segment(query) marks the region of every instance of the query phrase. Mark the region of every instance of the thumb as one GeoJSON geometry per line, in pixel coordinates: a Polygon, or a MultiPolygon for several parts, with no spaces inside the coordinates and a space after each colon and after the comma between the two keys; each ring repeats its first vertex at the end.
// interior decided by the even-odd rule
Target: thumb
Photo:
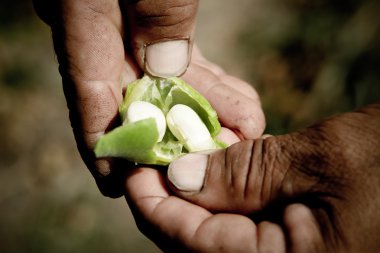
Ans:
{"type": "MultiPolygon", "coordinates": [[[[323,184],[323,179],[330,177],[320,169],[327,167],[327,155],[320,153],[327,149],[314,144],[317,140],[308,136],[309,132],[267,138],[263,139],[249,140],[237,143],[224,150],[219,150],[210,154],[199,154],[195,153],[184,156],[172,162],[168,170],[168,179],[174,192],[185,199],[213,211],[230,211],[248,214],[262,209],[269,204],[280,199],[291,199],[300,197],[304,194],[310,194],[314,189],[319,192],[325,190],[317,187],[319,184],[323,184]]],[[[324,145],[322,139],[318,145],[324,145]]]]}
{"type": "Polygon", "coordinates": [[[138,0],[132,1],[124,0],[128,18],[130,39],[132,48],[137,62],[144,71],[154,76],[163,77],[179,76],[185,72],[190,60],[195,24],[195,18],[198,5],[198,0],[173,0],[169,1],[165,0],[146,0],[142,1],[138,0]]]}

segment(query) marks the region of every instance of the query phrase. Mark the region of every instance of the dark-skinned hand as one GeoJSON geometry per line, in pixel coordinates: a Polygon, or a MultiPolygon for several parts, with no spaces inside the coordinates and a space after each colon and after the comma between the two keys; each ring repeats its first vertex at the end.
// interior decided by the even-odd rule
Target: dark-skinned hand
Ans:
{"type": "Polygon", "coordinates": [[[37,14],[51,27],[55,51],[57,55],[65,95],[70,113],[70,119],[79,151],[83,159],[96,181],[101,192],[108,197],[121,197],[124,193],[124,172],[134,165],[115,159],[96,159],[93,152],[96,141],[99,137],[119,124],[118,108],[122,100],[124,85],[141,77],[143,71],[155,76],[165,77],[181,75],[187,70],[183,78],[206,97],[218,113],[220,120],[224,127],[221,133],[222,138],[226,138],[229,143],[235,142],[242,138],[255,138],[261,135],[265,126],[265,121],[257,93],[246,83],[225,73],[217,66],[207,61],[193,44],[196,12],[198,5],[198,0],[146,0],[142,1],[122,0],[33,0],[37,14]]]}

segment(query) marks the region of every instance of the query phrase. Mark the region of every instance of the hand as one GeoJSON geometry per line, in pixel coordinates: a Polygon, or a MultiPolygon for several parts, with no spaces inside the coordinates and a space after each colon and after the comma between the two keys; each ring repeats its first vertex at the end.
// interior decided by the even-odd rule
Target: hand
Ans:
{"type": "Polygon", "coordinates": [[[249,218],[244,215],[228,213],[219,213],[215,214],[203,208],[172,195],[166,185],[165,178],[161,172],[150,168],[140,168],[136,170],[131,170],[127,178],[126,187],[128,193],[126,197],[139,228],[146,236],[152,240],[165,252],[277,252],[286,252],[287,247],[294,253],[315,252],[326,252],[323,247],[318,224],[309,209],[300,204],[294,204],[287,207],[284,213],[283,227],[273,222],[261,221],[256,224],[249,218]],[[292,243],[290,248],[286,242],[287,238],[292,243]]]}
{"type": "MultiPolygon", "coordinates": [[[[147,219],[150,225],[159,229],[157,233],[162,233],[178,243],[191,248],[193,243],[212,245],[221,241],[223,247],[244,245],[250,243],[255,244],[255,225],[243,216],[221,214],[211,215],[206,209],[214,213],[233,212],[249,216],[253,221],[272,220],[279,224],[285,224],[284,228],[290,239],[288,247],[291,252],[298,252],[298,247],[305,247],[301,252],[376,252],[379,247],[380,217],[378,213],[380,202],[380,104],[376,104],[354,112],[331,118],[304,130],[286,135],[264,139],[248,140],[233,145],[227,149],[209,154],[190,154],[176,160],[169,167],[168,176],[173,192],[188,202],[179,200],[175,197],[164,196],[164,192],[157,183],[154,187],[157,192],[137,188],[132,181],[135,177],[142,184],[143,174],[153,182],[153,172],[141,171],[127,180],[127,187],[134,188],[130,198],[137,203],[135,212],[147,219]],[[312,211],[313,216],[306,209],[288,208],[293,203],[301,203],[312,211]],[[208,223],[208,236],[202,233],[208,223]],[[310,239],[299,245],[303,236],[310,239]],[[200,234],[204,235],[203,240],[198,238],[200,234]],[[285,208],[285,216],[280,219],[285,208]],[[199,241],[189,240],[196,237],[199,241]],[[180,225],[189,227],[180,229],[180,225]]],[[[281,238],[279,227],[277,235],[281,238]]]]}
{"type": "MultiPolygon", "coordinates": [[[[41,18],[51,26],[55,50],[58,58],[60,71],[72,125],[78,148],[84,161],[94,177],[102,193],[107,196],[114,197],[121,196],[124,192],[123,184],[125,171],[134,165],[115,159],[96,159],[93,150],[96,140],[107,131],[119,125],[118,108],[122,100],[122,86],[138,78],[144,71],[156,76],[177,76],[185,71],[189,62],[192,49],[195,19],[198,0],[179,0],[175,1],[157,0],[136,1],[68,0],[63,1],[51,0],[34,0],[35,9],[41,18]]],[[[198,51],[191,60],[188,72],[184,77],[205,95],[216,108],[224,125],[231,128],[233,132],[224,129],[223,133],[232,142],[238,140],[234,133],[248,137],[259,137],[264,128],[264,119],[256,93],[248,85],[225,74],[212,64],[205,61],[198,51]],[[223,110],[225,103],[230,104],[238,113],[223,110]],[[232,92],[234,97],[229,97],[228,92],[232,92]],[[222,102],[218,97],[228,100],[222,102]],[[255,125],[255,129],[246,126],[255,125]],[[239,101],[244,107],[238,106],[239,101]]]]}

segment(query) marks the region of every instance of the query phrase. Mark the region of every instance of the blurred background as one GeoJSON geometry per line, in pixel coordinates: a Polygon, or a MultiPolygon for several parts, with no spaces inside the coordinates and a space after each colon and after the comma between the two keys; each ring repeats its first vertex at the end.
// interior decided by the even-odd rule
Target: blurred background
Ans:
{"type": "MultiPolygon", "coordinates": [[[[157,248],[138,231],[123,198],[115,200],[102,197],[78,155],[68,119],[68,112],[66,108],[48,27],[35,16],[31,3],[26,0],[2,0],[0,4],[0,188],[0,252],[42,252],[160,252],[157,248]]],[[[238,1],[218,0],[201,1],[198,18],[197,42],[207,58],[222,66],[226,71],[251,83],[259,92],[267,119],[267,134],[281,134],[307,126],[322,118],[353,109],[366,104],[380,100],[380,10],[380,2],[375,0],[354,1],[350,0],[242,0],[238,1]]]]}

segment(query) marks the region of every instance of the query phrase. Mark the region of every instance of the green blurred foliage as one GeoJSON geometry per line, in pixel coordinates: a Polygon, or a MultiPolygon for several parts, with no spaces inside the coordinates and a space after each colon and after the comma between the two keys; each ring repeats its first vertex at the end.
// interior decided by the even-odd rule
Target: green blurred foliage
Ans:
{"type": "Polygon", "coordinates": [[[260,6],[260,12],[256,15],[251,16],[249,25],[243,28],[238,38],[240,54],[247,69],[251,70],[249,78],[256,86],[261,96],[267,119],[267,132],[273,134],[285,133],[310,124],[326,116],[351,110],[369,103],[379,101],[380,95],[380,20],[378,16],[380,9],[380,2],[375,0],[352,1],[335,0],[331,1],[323,0],[310,1],[302,0],[270,0],[260,6]]]}

